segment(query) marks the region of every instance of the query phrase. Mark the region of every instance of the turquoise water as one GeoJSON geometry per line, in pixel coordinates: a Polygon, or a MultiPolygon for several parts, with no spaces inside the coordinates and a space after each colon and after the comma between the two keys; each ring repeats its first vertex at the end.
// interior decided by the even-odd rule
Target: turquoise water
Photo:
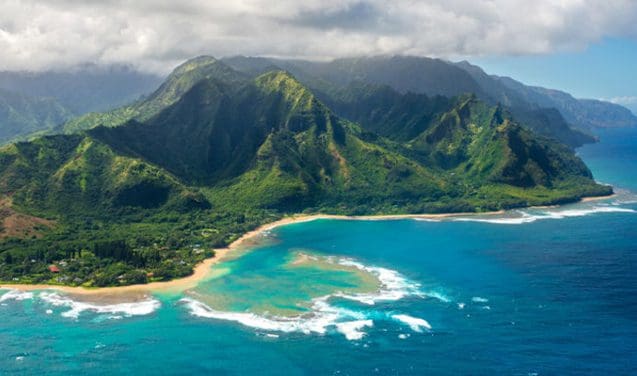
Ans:
{"type": "Polygon", "coordinates": [[[637,202],[632,192],[637,192],[637,130],[602,133],[602,142],[578,150],[600,180],[618,186],[620,194],[612,199],[557,208],[514,211],[498,217],[472,217],[461,220],[427,221],[345,221],[323,220],[280,227],[264,237],[262,245],[240,258],[216,267],[214,277],[185,294],[149,296],[144,302],[134,304],[77,302],[54,292],[19,293],[12,291],[0,292],[0,374],[188,374],[207,373],[230,374],[495,374],[531,375],[574,374],[637,374],[637,202]]]}

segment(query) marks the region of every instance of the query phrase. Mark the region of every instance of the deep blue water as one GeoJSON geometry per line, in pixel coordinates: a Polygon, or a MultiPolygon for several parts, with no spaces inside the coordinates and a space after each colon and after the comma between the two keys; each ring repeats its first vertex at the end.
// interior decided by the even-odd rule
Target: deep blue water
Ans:
{"type": "Polygon", "coordinates": [[[198,286],[189,299],[205,299],[211,310],[197,313],[192,300],[183,301],[183,295],[160,294],[136,312],[127,306],[95,312],[64,300],[64,296],[18,295],[24,301],[0,296],[0,374],[196,374],[200,373],[243,374],[469,374],[549,375],[560,374],[637,374],[637,212],[633,191],[637,193],[637,130],[615,130],[602,133],[602,142],[578,150],[599,180],[618,187],[621,194],[613,199],[553,209],[537,209],[511,213],[501,218],[474,218],[470,221],[319,221],[291,225],[274,230],[268,242],[253,252],[219,267],[219,276],[198,286]],[[398,273],[406,293],[399,299],[377,299],[373,305],[346,298],[330,297],[326,315],[337,312],[335,322],[372,322],[353,331],[363,337],[346,339],[347,330],[330,325],[307,330],[311,319],[299,319],[275,329],[260,321],[273,307],[312,312],[311,299],[324,295],[330,286],[346,288],[357,280],[343,271],[290,266],[291,257],[299,250],[316,257],[334,255],[338,261],[348,260],[398,273]],[[402,315],[426,321],[432,328],[412,327],[393,316],[402,315]],[[245,319],[246,310],[260,314],[245,319]],[[281,330],[298,324],[299,330],[281,330]],[[222,310],[237,310],[237,317],[222,310]]]}

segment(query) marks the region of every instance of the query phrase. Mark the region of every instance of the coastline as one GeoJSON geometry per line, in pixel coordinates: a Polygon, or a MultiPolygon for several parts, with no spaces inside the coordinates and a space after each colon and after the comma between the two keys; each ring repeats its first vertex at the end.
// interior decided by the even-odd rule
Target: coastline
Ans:
{"type": "MultiPolygon", "coordinates": [[[[254,243],[255,238],[265,232],[282,226],[313,221],[323,219],[346,220],[361,220],[372,221],[412,219],[440,219],[454,217],[460,217],[476,215],[496,215],[505,214],[505,210],[478,213],[472,212],[425,214],[406,214],[353,216],[322,214],[301,214],[286,216],[276,221],[265,224],[244,234],[225,248],[215,249],[215,256],[204,260],[193,268],[193,274],[185,277],[168,281],[122,286],[86,288],[88,287],[39,284],[0,284],[0,289],[10,289],[23,291],[46,290],[55,290],[77,296],[91,296],[105,298],[115,295],[127,295],[133,297],[137,300],[141,296],[155,292],[180,292],[194,287],[208,276],[213,265],[220,264],[239,250],[244,249],[254,243]]],[[[606,196],[581,198],[578,202],[582,203],[612,198],[617,194],[614,193],[606,196]]],[[[541,208],[544,206],[532,206],[528,208],[541,208]]]]}
{"type": "Polygon", "coordinates": [[[583,203],[597,201],[606,199],[610,199],[615,197],[619,195],[618,194],[614,192],[612,194],[604,196],[599,196],[585,197],[581,198],[578,202],[583,203]]]}

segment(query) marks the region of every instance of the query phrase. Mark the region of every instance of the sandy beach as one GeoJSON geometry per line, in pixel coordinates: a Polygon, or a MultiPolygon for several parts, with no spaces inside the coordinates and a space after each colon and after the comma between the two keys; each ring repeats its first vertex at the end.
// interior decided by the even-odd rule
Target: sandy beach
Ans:
{"type": "MultiPolygon", "coordinates": [[[[213,265],[218,264],[229,258],[238,250],[256,244],[257,238],[260,234],[278,227],[295,223],[307,222],[322,219],[355,220],[390,220],[413,219],[439,219],[462,216],[475,215],[499,215],[506,212],[503,210],[490,212],[478,213],[462,213],[420,214],[351,216],[319,214],[311,215],[296,215],[288,216],[274,222],[266,224],[244,234],[226,248],[215,249],[215,256],[202,262],[195,267],[192,275],[182,278],[164,282],[154,282],[146,284],[123,286],[92,288],[35,284],[2,284],[0,288],[7,289],[15,289],[25,291],[53,289],[72,295],[83,296],[93,296],[102,300],[107,300],[111,297],[115,296],[119,298],[127,296],[132,300],[140,299],[150,293],[159,291],[168,292],[180,292],[195,287],[199,281],[205,280],[210,273],[213,265]]],[[[611,198],[615,194],[607,196],[584,198],[579,202],[587,202],[611,198]]]]}
{"type": "Polygon", "coordinates": [[[605,196],[586,197],[582,198],[579,202],[584,202],[582,203],[596,201],[614,198],[615,197],[617,196],[617,193],[613,193],[613,194],[605,196]]]}

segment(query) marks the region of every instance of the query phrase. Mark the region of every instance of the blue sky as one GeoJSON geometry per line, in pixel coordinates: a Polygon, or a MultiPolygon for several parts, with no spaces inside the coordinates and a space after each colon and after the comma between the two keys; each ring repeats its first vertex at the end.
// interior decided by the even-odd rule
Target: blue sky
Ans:
{"type": "Polygon", "coordinates": [[[488,73],[512,77],[527,84],[560,89],[582,98],[596,98],[615,99],[630,108],[637,114],[637,41],[630,39],[608,38],[596,43],[592,44],[582,51],[553,53],[538,55],[508,56],[494,56],[469,60],[483,68],[488,73]]]}

